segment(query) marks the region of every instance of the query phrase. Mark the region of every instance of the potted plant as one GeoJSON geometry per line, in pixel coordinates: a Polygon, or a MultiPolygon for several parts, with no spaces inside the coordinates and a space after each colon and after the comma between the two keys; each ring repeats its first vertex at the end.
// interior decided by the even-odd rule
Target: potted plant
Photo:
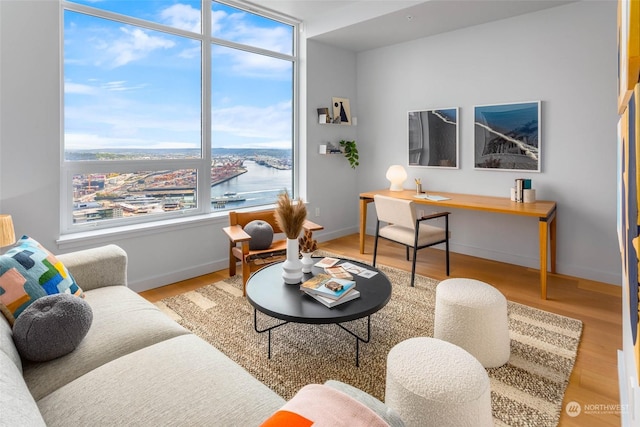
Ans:
{"type": "Polygon", "coordinates": [[[351,141],[341,140],[339,143],[343,151],[344,155],[348,160],[352,168],[356,168],[359,164],[359,156],[358,151],[355,140],[351,141]]]}
{"type": "Polygon", "coordinates": [[[307,230],[304,232],[304,236],[299,238],[299,244],[300,250],[302,257],[302,269],[303,273],[308,273],[312,271],[313,261],[311,257],[313,253],[317,248],[317,241],[313,239],[311,230],[307,230]]]}

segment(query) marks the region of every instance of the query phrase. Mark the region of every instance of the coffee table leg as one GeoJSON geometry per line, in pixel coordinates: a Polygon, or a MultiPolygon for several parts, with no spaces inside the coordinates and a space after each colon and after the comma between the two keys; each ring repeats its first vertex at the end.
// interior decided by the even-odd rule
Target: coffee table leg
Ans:
{"type": "Polygon", "coordinates": [[[254,330],[258,333],[262,333],[267,332],[268,334],[268,358],[271,359],[271,330],[272,330],[285,324],[290,323],[286,321],[264,329],[259,329],[257,323],[257,309],[254,308],[254,330]]]}
{"type": "Polygon", "coordinates": [[[356,367],[359,367],[359,343],[361,342],[365,343],[369,343],[371,336],[371,324],[370,320],[371,316],[369,315],[367,318],[367,335],[366,339],[358,335],[341,324],[337,323],[338,326],[356,338],[356,367]]]}

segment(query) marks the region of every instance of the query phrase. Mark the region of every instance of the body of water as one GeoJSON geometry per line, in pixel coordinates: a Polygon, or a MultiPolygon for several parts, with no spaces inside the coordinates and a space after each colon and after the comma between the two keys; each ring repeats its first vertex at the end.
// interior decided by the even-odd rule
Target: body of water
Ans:
{"type": "Polygon", "coordinates": [[[275,203],[278,194],[287,188],[291,195],[292,181],[292,170],[279,170],[274,168],[263,166],[247,160],[244,164],[248,171],[241,175],[211,188],[211,198],[223,196],[226,192],[233,192],[245,198],[247,200],[235,202],[227,202],[225,208],[227,210],[275,203]]]}

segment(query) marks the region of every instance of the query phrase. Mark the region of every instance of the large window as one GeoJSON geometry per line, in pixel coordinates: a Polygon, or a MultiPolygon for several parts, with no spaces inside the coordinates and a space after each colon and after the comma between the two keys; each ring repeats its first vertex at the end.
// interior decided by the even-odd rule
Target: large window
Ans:
{"type": "Polygon", "coordinates": [[[263,16],[211,0],[103,0],[62,1],[64,12],[64,81],[63,232],[68,233],[94,227],[104,227],[269,204],[284,190],[294,193],[295,102],[296,38],[295,24],[270,16],[263,16]]]}

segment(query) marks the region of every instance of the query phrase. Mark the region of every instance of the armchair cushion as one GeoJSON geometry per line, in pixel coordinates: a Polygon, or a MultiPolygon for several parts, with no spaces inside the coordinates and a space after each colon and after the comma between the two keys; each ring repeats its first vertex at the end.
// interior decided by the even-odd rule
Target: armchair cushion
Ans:
{"type": "Polygon", "coordinates": [[[0,309],[12,326],[17,317],[31,304],[39,298],[49,295],[65,293],[83,297],[83,292],[65,266],[58,259],[35,240],[24,235],[19,241],[17,245],[0,257],[0,309]]]}
{"type": "Polygon", "coordinates": [[[244,227],[244,231],[251,236],[251,240],[249,242],[249,250],[264,250],[269,248],[272,244],[274,232],[272,226],[268,222],[261,220],[253,220],[244,227]]]}

